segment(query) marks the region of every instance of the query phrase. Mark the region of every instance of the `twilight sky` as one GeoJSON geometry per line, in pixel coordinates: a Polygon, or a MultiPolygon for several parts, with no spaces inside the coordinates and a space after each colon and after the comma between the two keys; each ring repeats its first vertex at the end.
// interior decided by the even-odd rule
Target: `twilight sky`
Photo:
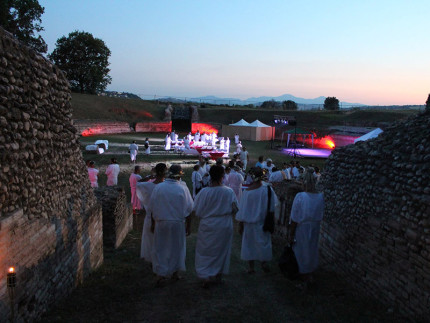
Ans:
{"type": "Polygon", "coordinates": [[[142,0],[38,0],[46,10],[42,18],[43,36],[51,53],[57,39],[76,30],[89,32],[103,40],[112,52],[110,63],[112,83],[107,90],[125,91],[147,96],[195,97],[209,95],[244,99],[255,96],[278,96],[286,93],[301,97],[335,96],[341,101],[369,104],[424,104],[430,91],[430,18],[430,0],[324,0],[289,0],[160,0],[156,1],[142,0]]]}

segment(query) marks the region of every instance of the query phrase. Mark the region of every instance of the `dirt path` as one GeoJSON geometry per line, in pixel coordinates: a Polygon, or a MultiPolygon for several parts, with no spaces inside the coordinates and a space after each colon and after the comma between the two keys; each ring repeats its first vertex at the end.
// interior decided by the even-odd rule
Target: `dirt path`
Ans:
{"type": "MultiPolygon", "coordinates": [[[[184,275],[185,279],[159,288],[155,286],[155,280],[150,267],[138,257],[140,250],[140,232],[132,231],[119,250],[105,250],[105,264],[72,293],[72,295],[43,317],[41,322],[364,322],[394,322],[402,319],[373,300],[354,295],[353,291],[340,279],[335,274],[321,270],[316,275],[318,283],[311,289],[303,290],[302,285],[296,282],[290,282],[281,275],[274,260],[271,264],[272,273],[264,274],[258,267],[255,276],[245,273],[246,263],[240,260],[240,236],[235,233],[232,251],[230,273],[225,279],[225,284],[203,289],[195,274],[194,267],[194,256],[196,233],[187,238],[187,271],[184,275]]],[[[274,246],[274,259],[278,258],[281,248],[274,246]]]]}

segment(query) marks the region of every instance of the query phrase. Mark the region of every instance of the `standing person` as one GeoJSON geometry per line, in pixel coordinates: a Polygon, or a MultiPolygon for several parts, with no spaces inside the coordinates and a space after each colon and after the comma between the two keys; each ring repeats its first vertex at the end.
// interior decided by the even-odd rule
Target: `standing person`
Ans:
{"type": "Polygon", "coordinates": [[[150,149],[149,138],[146,138],[145,140],[144,147],[145,149],[144,154],[149,155],[150,155],[150,149]]]}
{"type": "Polygon", "coordinates": [[[173,131],[170,133],[170,138],[172,142],[177,141],[175,140],[176,138],[175,130],[171,130],[173,131]]]}
{"type": "Polygon", "coordinates": [[[187,187],[179,182],[183,173],[180,165],[172,165],[169,170],[168,177],[164,182],[157,185],[153,190],[148,208],[151,213],[154,220],[154,242],[152,254],[153,268],[153,272],[158,275],[157,285],[161,284],[170,276],[174,279],[179,279],[178,271],[185,271],[186,241],[185,236],[190,234],[190,221],[189,214],[192,212],[193,200],[187,187]]]}
{"type": "Polygon", "coordinates": [[[240,136],[236,133],[234,137],[235,141],[235,143],[237,146],[240,142],[239,137],[240,136]]]}
{"type": "Polygon", "coordinates": [[[275,208],[275,194],[270,186],[262,185],[263,170],[259,168],[251,168],[251,175],[253,181],[249,188],[244,191],[239,204],[239,211],[235,217],[239,222],[239,231],[242,237],[241,259],[248,261],[249,265],[248,273],[255,273],[254,264],[255,260],[261,261],[263,271],[268,272],[270,270],[266,262],[272,260],[272,251],[271,236],[270,232],[263,231],[263,227],[266,215],[268,211],[274,214],[275,208]],[[268,199],[268,190],[271,190],[271,195],[270,202],[268,199]]]}
{"type": "Polygon", "coordinates": [[[269,178],[272,172],[272,169],[276,166],[272,163],[272,159],[268,158],[267,157],[266,164],[264,167],[264,169],[266,169],[268,173],[268,176],[269,178]]]}
{"type": "Polygon", "coordinates": [[[232,218],[238,210],[236,197],[231,189],[223,185],[222,182],[224,175],[224,168],[217,165],[210,167],[211,186],[203,189],[197,196],[194,202],[193,213],[201,219],[199,226],[196,245],[195,267],[198,277],[203,280],[203,287],[207,287],[211,281],[222,282],[222,274],[228,274],[229,270],[232,240],[233,240],[233,223],[232,218]]]}
{"type": "Polygon", "coordinates": [[[225,142],[225,150],[227,153],[228,154],[229,154],[230,148],[230,140],[228,136],[225,142]]]}
{"type": "Polygon", "coordinates": [[[212,146],[216,146],[216,142],[218,141],[217,136],[218,135],[214,132],[212,132],[211,137],[211,142],[212,146]]]}
{"type": "Polygon", "coordinates": [[[89,161],[87,170],[88,170],[89,177],[91,185],[91,187],[96,188],[98,188],[98,176],[99,170],[95,168],[95,162],[93,161],[89,161]]]}
{"type": "Polygon", "coordinates": [[[200,140],[200,134],[198,129],[194,136],[194,142],[199,142],[200,140]]]}
{"type": "Polygon", "coordinates": [[[263,169],[265,167],[266,163],[264,161],[264,156],[260,156],[258,157],[258,161],[255,165],[255,167],[259,167],[263,169]]]}
{"type": "Polygon", "coordinates": [[[185,136],[184,139],[184,148],[186,149],[190,149],[190,142],[189,138],[188,140],[189,136],[185,136]]]}
{"type": "Polygon", "coordinates": [[[202,188],[203,179],[202,178],[201,174],[199,173],[200,165],[199,166],[198,164],[193,167],[194,171],[192,173],[192,181],[193,191],[192,195],[194,199],[196,196],[202,188]]]}
{"type": "Polygon", "coordinates": [[[246,148],[247,147],[243,147],[243,148],[239,155],[240,161],[242,162],[243,166],[243,171],[247,170],[246,169],[247,164],[249,161],[249,154],[246,148]]]}
{"type": "Polygon", "coordinates": [[[191,142],[193,138],[192,134],[190,131],[189,134],[187,136],[189,142],[191,142]]]}
{"type": "Polygon", "coordinates": [[[239,141],[236,146],[236,154],[240,154],[240,153],[242,150],[242,145],[240,141],[239,141]]]}
{"type": "Polygon", "coordinates": [[[209,176],[208,171],[210,168],[208,159],[200,155],[199,157],[199,161],[195,164],[200,166],[199,170],[198,170],[202,178],[203,182],[203,187],[207,186],[209,183],[209,176]]]}
{"type": "Polygon", "coordinates": [[[117,185],[118,181],[118,176],[120,172],[120,168],[117,162],[116,158],[111,158],[111,163],[107,168],[105,172],[105,173],[107,176],[107,186],[112,186],[117,185]]]}
{"type": "Polygon", "coordinates": [[[165,150],[168,151],[171,149],[171,140],[172,142],[170,135],[168,134],[165,139],[165,150]]]}
{"type": "Polygon", "coordinates": [[[130,143],[129,150],[128,148],[130,154],[131,162],[134,163],[136,162],[136,159],[138,151],[138,144],[137,146],[136,141],[133,141],[131,145],[130,143]]]}
{"type": "Polygon", "coordinates": [[[281,182],[285,180],[290,180],[291,178],[291,177],[288,170],[288,164],[284,162],[282,170],[278,170],[274,171],[275,169],[276,168],[272,168],[272,172],[269,178],[269,182],[281,182]]]}
{"type": "MultiPolygon", "coordinates": [[[[155,173],[155,179],[153,182],[149,181],[142,182],[138,182],[136,188],[136,193],[142,205],[146,211],[142,232],[141,249],[140,257],[145,259],[148,262],[152,263],[152,258],[153,240],[154,236],[152,232],[151,233],[152,219],[151,215],[148,211],[148,207],[152,193],[152,192],[156,185],[163,182],[167,172],[167,168],[166,164],[162,163],[158,163],[153,170],[155,173]]],[[[151,175],[151,178],[147,178],[147,180],[153,178],[151,175]]]]}
{"type": "Polygon", "coordinates": [[[200,140],[205,143],[203,144],[206,144],[206,134],[204,131],[201,136],[201,139],[200,140]]]}
{"type": "Polygon", "coordinates": [[[293,244],[293,250],[297,260],[299,271],[305,281],[310,282],[314,279],[312,273],[318,268],[318,244],[320,228],[320,223],[323,217],[324,211],[324,201],[323,194],[317,192],[315,187],[316,183],[316,178],[314,175],[314,169],[308,168],[304,176],[304,192],[298,193],[294,199],[291,211],[289,239],[290,244],[293,244]]]}
{"type": "Polygon", "coordinates": [[[221,137],[220,140],[220,150],[223,151],[225,150],[225,141],[224,137],[221,137]]]}
{"type": "Polygon", "coordinates": [[[137,195],[136,190],[137,182],[138,182],[143,178],[139,175],[141,170],[140,166],[136,165],[134,168],[134,173],[131,174],[129,180],[131,192],[131,202],[133,210],[133,214],[136,214],[141,209],[141,205],[137,195]]]}
{"type": "Polygon", "coordinates": [[[244,181],[244,177],[239,173],[239,167],[233,165],[228,176],[228,179],[227,186],[231,188],[234,192],[238,201],[240,201],[242,194],[242,185],[244,181]]]}

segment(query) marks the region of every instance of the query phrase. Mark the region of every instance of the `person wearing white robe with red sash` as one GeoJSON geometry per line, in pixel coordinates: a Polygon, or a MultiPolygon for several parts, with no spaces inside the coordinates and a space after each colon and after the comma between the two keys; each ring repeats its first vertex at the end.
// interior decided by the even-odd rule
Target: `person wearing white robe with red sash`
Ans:
{"type": "Polygon", "coordinates": [[[232,240],[233,238],[233,222],[232,218],[237,211],[237,200],[233,191],[222,184],[224,173],[224,167],[217,165],[210,167],[211,186],[201,190],[194,201],[193,211],[197,217],[201,218],[198,231],[196,247],[195,266],[198,277],[204,280],[203,287],[207,287],[207,284],[211,281],[220,282],[223,274],[228,274],[229,270],[232,240]]]}
{"type": "Polygon", "coordinates": [[[158,277],[157,284],[160,285],[169,275],[174,279],[179,279],[178,271],[185,271],[186,241],[185,236],[190,234],[190,221],[189,216],[192,210],[193,200],[188,188],[180,182],[180,178],[183,174],[182,169],[180,165],[172,165],[169,170],[169,176],[164,182],[157,185],[153,190],[148,208],[148,212],[152,212],[152,216],[155,221],[154,236],[154,241],[152,253],[152,259],[153,271],[158,277]]]}
{"type": "Polygon", "coordinates": [[[142,205],[146,211],[142,232],[141,249],[140,257],[151,263],[152,263],[152,256],[153,242],[154,236],[151,231],[152,219],[151,215],[148,211],[148,207],[153,190],[159,183],[163,182],[167,171],[167,166],[163,163],[159,163],[154,167],[155,175],[155,181],[149,181],[152,179],[147,177],[148,181],[142,182],[138,182],[136,188],[136,193],[142,205]]]}
{"type": "Polygon", "coordinates": [[[266,262],[272,260],[272,251],[271,236],[270,232],[263,231],[263,227],[268,208],[268,189],[271,189],[271,198],[269,208],[269,212],[275,212],[275,206],[276,198],[273,189],[269,186],[262,184],[263,171],[259,168],[254,168],[250,170],[253,181],[251,186],[243,192],[239,205],[239,210],[236,216],[236,220],[239,221],[239,231],[242,235],[241,259],[248,261],[249,265],[248,273],[255,273],[254,266],[255,260],[262,261],[261,267],[265,272],[269,271],[266,262]]]}

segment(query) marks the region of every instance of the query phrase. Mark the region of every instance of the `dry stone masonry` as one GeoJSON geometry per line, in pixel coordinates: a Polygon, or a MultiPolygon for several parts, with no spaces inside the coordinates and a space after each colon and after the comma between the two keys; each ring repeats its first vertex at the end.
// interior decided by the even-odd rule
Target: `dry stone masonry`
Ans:
{"type": "Polygon", "coordinates": [[[376,139],[343,147],[333,152],[326,164],[323,180],[326,208],[320,243],[323,258],[327,264],[347,276],[359,288],[406,314],[427,320],[430,314],[430,115],[415,116],[404,123],[395,124],[389,128],[376,139]]]}
{"type": "Polygon", "coordinates": [[[61,71],[41,56],[19,43],[8,33],[0,28],[0,322],[6,321],[10,313],[9,301],[6,286],[6,269],[10,266],[15,266],[17,273],[15,312],[17,322],[34,321],[53,303],[66,295],[92,270],[103,262],[102,225],[102,213],[89,182],[87,173],[78,142],[76,131],[72,124],[71,96],[68,82],[61,71]]]}
{"type": "Polygon", "coordinates": [[[133,226],[133,215],[132,209],[127,201],[126,195],[123,187],[117,186],[112,186],[110,187],[106,186],[95,190],[95,194],[97,198],[102,205],[103,219],[103,239],[105,247],[109,247],[118,248],[132,228],[133,226]]]}

